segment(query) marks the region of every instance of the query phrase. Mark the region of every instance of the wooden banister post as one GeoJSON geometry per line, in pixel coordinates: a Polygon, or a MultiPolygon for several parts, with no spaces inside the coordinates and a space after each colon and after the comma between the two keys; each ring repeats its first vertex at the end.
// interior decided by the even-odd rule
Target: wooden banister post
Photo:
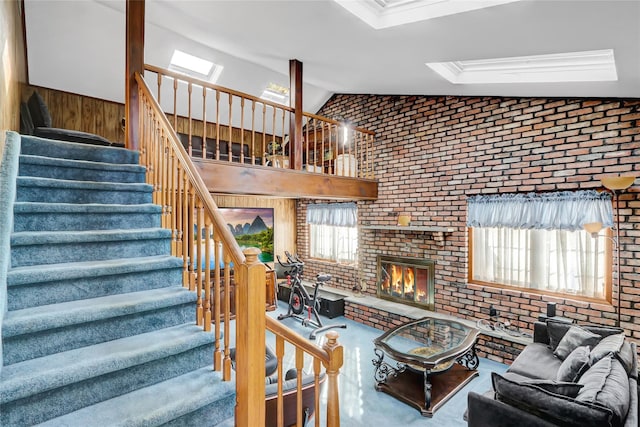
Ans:
{"type": "Polygon", "coordinates": [[[246,263],[235,267],[234,273],[237,277],[236,286],[236,383],[237,396],[236,400],[235,423],[237,427],[265,426],[265,332],[266,268],[258,259],[261,250],[254,248],[248,248],[243,251],[246,258],[246,263]]]}
{"type": "Polygon", "coordinates": [[[327,395],[327,427],[340,427],[339,395],[338,380],[339,371],[343,364],[343,346],[337,342],[339,335],[336,331],[329,331],[324,335],[327,339],[322,348],[329,354],[329,362],[322,362],[326,370],[328,386],[327,395]]]}
{"type": "Polygon", "coordinates": [[[294,110],[290,115],[290,130],[289,134],[290,154],[290,160],[289,164],[291,169],[302,170],[303,144],[302,122],[303,118],[303,105],[302,101],[303,91],[302,86],[303,82],[302,77],[302,62],[292,58],[290,61],[290,105],[294,110]]]}
{"type": "Polygon", "coordinates": [[[125,144],[127,149],[138,150],[140,133],[139,128],[139,105],[138,86],[134,76],[136,72],[143,74],[144,70],[144,44],[145,22],[145,0],[126,0],[126,49],[125,84],[125,144]]]}

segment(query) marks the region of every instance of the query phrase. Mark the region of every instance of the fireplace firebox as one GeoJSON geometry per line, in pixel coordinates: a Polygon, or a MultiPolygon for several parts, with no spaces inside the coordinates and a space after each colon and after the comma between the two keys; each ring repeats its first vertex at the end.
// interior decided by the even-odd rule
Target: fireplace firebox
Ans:
{"type": "Polygon", "coordinates": [[[378,297],[431,310],[434,310],[434,280],[435,262],[427,259],[383,256],[379,255],[377,259],[378,285],[377,293],[378,297]]]}

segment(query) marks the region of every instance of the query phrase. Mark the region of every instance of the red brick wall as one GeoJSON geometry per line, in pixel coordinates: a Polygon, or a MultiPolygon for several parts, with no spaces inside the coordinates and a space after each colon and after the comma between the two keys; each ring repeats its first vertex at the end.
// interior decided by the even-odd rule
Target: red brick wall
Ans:
{"type": "MultiPolygon", "coordinates": [[[[523,327],[529,327],[550,301],[556,302],[558,314],[584,322],[614,325],[616,317],[612,304],[583,302],[565,298],[544,297],[515,290],[506,290],[467,283],[467,260],[466,197],[470,195],[496,193],[587,189],[600,188],[599,178],[604,175],[632,173],[640,177],[640,100],[560,99],[473,97],[382,96],[370,95],[336,95],[329,100],[319,113],[330,118],[343,117],[356,125],[376,132],[375,170],[379,183],[379,199],[374,202],[358,202],[360,225],[394,225],[398,213],[410,213],[413,225],[454,227],[441,246],[430,233],[360,230],[362,278],[366,281],[368,293],[375,294],[376,255],[409,256],[436,260],[436,311],[472,319],[487,316],[489,305],[495,304],[503,315],[509,315],[523,327]]],[[[621,196],[622,325],[637,342],[640,338],[640,180],[629,192],[621,196]]],[[[307,271],[307,278],[320,268],[341,278],[341,286],[349,289],[357,273],[351,268],[309,261],[307,271]]],[[[298,203],[298,249],[304,257],[308,246],[308,234],[304,220],[306,201],[298,203]]]]}
{"type": "MultiPolygon", "coordinates": [[[[317,274],[322,273],[327,273],[332,275],[332,280],[327,284],[333,287],[337,287],[351,291],[360,278],[358,277],[359,271],[355,266],[347,265],[324,260],[315,259],[311,259],[309,255],[309,227],[306,223],[307,202],[298,202],[297,210],[297,219],[298,233],[297,247],[299,256],[305,261],[304,276],[305,280],[312,281],[317,274]]],[[[322,201],[316,201],[311,203],[327,203],[331,201],[324,200],[322,201]]]]}

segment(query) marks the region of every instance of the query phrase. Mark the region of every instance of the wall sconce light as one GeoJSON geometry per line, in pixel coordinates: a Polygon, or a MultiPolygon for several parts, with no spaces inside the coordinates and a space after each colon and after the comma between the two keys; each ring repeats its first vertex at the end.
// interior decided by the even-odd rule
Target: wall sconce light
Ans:
{"type": "MultiPolygon", "coordinates": [[[[615,237],[611,237],[616,253],[616,276],[617,298],[617,321],[616,325],[620,327],[621,319],[621,292],[620,251],[620,229],[619,206],[619,194],[630,187],[634,183],[636,178],[632,176],[611,176],[601,178],[601,182],[603,186],[612,192],[615,203],[615,237]]],[[[583,224],[584,230],[591,234],[592,238],[597,238],[600,231],[603,227],[603,223],[598,222],[583,224]]]]}

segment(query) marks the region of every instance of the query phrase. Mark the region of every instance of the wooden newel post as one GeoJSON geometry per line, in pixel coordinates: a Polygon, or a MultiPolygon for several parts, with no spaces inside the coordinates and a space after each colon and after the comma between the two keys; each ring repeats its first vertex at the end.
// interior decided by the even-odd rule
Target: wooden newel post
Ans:
{"type": "Polygon", "coordinates": [[[336,331],[330,331],[325,334],[327,340],[322,348],[329,354],[329,362],[323,362],[327,376],[328,387],[327,400],[327,427],[340,427],[339,395],[338,380],[339,371],[343,364],[343,346],[337,342],[339,335],[336,331]]]}
{"type": "Polygon", "coordinates": [[[264,403],[265,395],[265,339],[266,267],[257,259],[261,251],[256,248],[249,248],[244,250],[246,263],[236,268],[235,272],[236,278],[236,387],[237,391],[235,421],[236,427],[248,427],[265,425],[265,407],[264,403]]]}

